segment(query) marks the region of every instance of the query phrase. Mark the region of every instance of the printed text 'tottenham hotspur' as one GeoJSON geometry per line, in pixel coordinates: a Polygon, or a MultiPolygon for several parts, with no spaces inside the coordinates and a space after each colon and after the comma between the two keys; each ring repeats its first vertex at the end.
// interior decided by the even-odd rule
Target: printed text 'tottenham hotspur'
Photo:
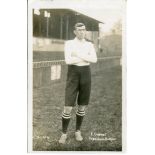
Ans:
{"type": "Polygon", "coordinates": [[[113,141],[117,139],[115,138],[109,137],[108,138],[107,133],[99,133],[91,132],[90,137],[89,135],[89,140],[94,141],[113,141]]]}

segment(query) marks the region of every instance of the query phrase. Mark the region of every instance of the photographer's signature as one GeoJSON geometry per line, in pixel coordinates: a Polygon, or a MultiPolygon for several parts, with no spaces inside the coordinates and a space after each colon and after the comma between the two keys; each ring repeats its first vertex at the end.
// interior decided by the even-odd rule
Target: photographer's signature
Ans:
{"type": "Polygon", "coordinates": [[[48,136],[39,136],[37,135],[32,138],[34,139],[45,139],[49,140],[51,138],[48,136]]]}

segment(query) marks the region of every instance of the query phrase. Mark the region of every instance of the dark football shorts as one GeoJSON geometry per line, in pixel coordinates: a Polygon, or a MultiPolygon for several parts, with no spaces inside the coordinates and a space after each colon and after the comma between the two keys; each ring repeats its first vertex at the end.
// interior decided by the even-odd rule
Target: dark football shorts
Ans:
{"type": "Polygon", "coordinates": [[[80,105],[88,105],[90,96],[91,86],[91,75],[90,66],[82,66],[68,65],[68,69],[67,78],[65,94],[65,106],[75,106],[77,100],[77,104],[80,105]]]}

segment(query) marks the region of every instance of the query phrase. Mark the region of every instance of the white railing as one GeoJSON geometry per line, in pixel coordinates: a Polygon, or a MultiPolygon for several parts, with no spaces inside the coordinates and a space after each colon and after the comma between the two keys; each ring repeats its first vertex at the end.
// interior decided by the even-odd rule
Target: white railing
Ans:
{"type": "MultiPolygon", "coordinates": [[[[51,61],[45,61],[33,62],[33,68],[50,67],[49,66],[55,65],[62,64],[62,65],[66,63],[65,62],[64,60],[53,60],[51,61]]],[[[113,56],[109,57],[104,57],[98,58],[98,61],[104,60],[117,59],[121,59],[121,56],[113,56]]]]}

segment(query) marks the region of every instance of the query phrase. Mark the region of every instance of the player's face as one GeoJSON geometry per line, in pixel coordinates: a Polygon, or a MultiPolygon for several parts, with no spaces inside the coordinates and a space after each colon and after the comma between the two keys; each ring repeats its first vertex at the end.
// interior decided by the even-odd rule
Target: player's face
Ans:
{"type": "Polygon", "coordinates": [[[75,31],[74,29],[74,32],[77,38],[80,40],[84,39],[86,34],[86,30],[85,26],[80,26],[82,27],[77,27],[75,31]]]}

